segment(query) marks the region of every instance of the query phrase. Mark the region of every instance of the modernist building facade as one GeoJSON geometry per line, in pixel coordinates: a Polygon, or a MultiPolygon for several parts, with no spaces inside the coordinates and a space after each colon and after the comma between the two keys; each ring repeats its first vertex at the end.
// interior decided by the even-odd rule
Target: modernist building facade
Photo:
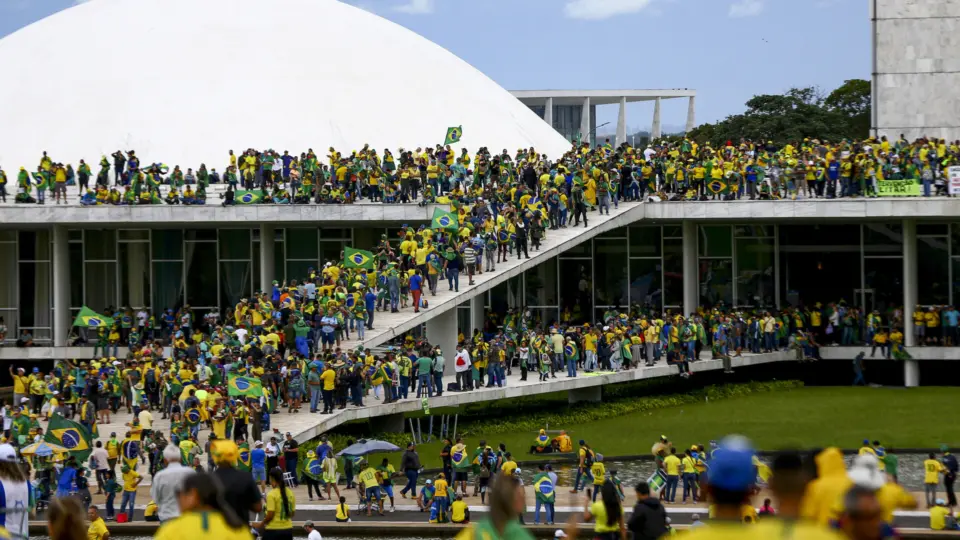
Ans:
{"type": "MultiPolygon", "coordinates": [[[[576,320],[597,321],[607,309],[638,305],[687,313],[699,306],[722,306],[753,310],[844,301],[868,309],[890,310],[905,305],[953,305],[960,294],[960,221],[942,217],[959,213],[960,203],[952,200],[904,201],[885,200],[853,202],[773,202],[641,204],[633,221],[604,232],[510,278],[482,294],[483,306],[500,314],[511,308],[529,308],[544,324],[559,319],[565,310],[576,320]]],[[[315,219],[329,207],[304,207],[306,220],[278,213],[243,220],[241,212],[257,212],[257,208],[190,208],[169,210],[199,220],[191,223],[180,217],[157,222],[139,208],[124,209],[144,218],[117,222],[105,217],[113,208],[51,210],[46,216],[62,215],[63,219],[0,224],[0,311],[13,341],[20,330],[28,329],[40,345],[66,338],[71,320],[83,305],[99,311],[122,306],[147,308],[155,313],[189,304],[197,317],[213,309],[228,314],[239,300],[278,281],[304,278],[308,270],[339,259],[343,247],[371,248],[385,235],[397,239],[401,225],[427,223],[430,208],[401,207],[394,218],[385,218],[382,205],[355,205],[329,210],[336,220],[315,219]],[[58,299],[68,304],[69,317],[56,317],[58,299]],[[344,222],[342,211],[348,208],[357,218],[344,222]],[[203,219],[205,213],[224,218],[229,212],[235,219],[203,219]]],[[[459,328],[471,329],[470,299],[465,299],[459,312],[459,328]]],[[[26,217],[41,210],[24,208],[5,212],[26,217]]]]}

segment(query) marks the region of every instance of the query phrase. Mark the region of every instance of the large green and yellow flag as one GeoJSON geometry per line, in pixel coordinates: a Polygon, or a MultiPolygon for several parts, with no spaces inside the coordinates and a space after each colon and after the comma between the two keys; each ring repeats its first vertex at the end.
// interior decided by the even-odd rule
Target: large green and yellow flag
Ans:
{"type": "Polygon", "coordinates": [[[111,327],[114,323],[113,319],[99,314],[86,306],[83,306],[75,319],[73,324],[74,326],[90,328],[111,327]]]}
{"type": "Polygon", "coordinates": [[[432,220],[431,228],[437,230],[448,230],[455,231],[459,230],[459,225],[457,216],[450,212],[445,211],[439,208],[436,208],[432,220]]]}
{"type": "Polygon", "coordinates": [[[261,190],[237,190],[235,193],[235,203],[239,205],[246,205],[257,204],[261,202],[264,196],[264,192],[261,190]]]}
{"type": "Polygon", "coordinates": [[[264,395],[260,379],[235,375],[228,375],[228,395],[232,397],[251,397],[258,398],[264,395]]]}
{"type": "Polygon", "coordinates": [[[708,182],[706,186],[708,191],[712,194],[719,195],[725,195],[729,193],[729,187],[725,181],[720,179],[713,179],[708,182]]]}
{"type": "Polygon", "coordinates": [[[446,133],[444,145],[454,144],[460,141],[463,133],[462,130],[462,126],[448,128],[446,133]]]}
{"type": "Polygon", "coordinates": [[[239,447],[239,454],[237,466],[237,469],[243,472],[247,472],[251,471],[251,451],[247,442],[242,442],[239,447]]]}
{"type": "Polygon", "coordinates": [[[65,418],[55,413],[49,422],[47,433],[44,438],[46,442],[59,445],[69,450],[71,455],[75,457],[81,463],[86,460],[92,451],[92,442],[90,433],[86,428],[77,422],[65,418]]]}
{"type": "Polygon", "coordinates": [[[361,268],[370,270],[374,269],[374,255],[372,252],[346,247],[344,251],[344,268],[361,268]]]}

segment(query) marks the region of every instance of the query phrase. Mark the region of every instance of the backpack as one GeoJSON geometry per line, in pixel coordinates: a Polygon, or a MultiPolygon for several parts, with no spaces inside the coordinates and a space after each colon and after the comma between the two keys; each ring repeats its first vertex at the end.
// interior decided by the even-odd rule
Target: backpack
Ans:
{"type": "Polygon", "coordinates": [[[593,464],[595,457],[595,452],[591,449],[587,448],[585,454],[585,458],[584,462],[587,469],[593,464]]]}
{"type": "Polygon", "coordinates": [[[150,369],[146,371],[145,377],[146,383],[150,385],[155,385],[157,381],[156,380],[156,374],[154,369],[150,369]]]}

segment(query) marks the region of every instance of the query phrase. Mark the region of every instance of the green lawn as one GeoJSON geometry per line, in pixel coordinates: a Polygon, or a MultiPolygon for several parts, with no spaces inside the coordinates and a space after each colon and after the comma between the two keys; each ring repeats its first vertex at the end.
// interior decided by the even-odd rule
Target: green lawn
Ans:
{"type": "MultiPolygon", "coordinates": [[[[549,426],[553,429],[567,429],[574,440],[584,439],[606,457],[645,454],[660,435],[665,434],[681,448],[696,443],[704,444],[732,433],[746,435],[761,450],[834,446],[856,449],[864,438],[878,439],[888,448],[936,448],[942,443],[960,447],[960,424],[957,420],[957,405],[960,401],[960,389],[943,387],[906,388],[862,388],[820,387],[757,394],[743,397],[627,415],[582,425],[549,426]]],[[[492,446],[502,442],[522,461],[536,434],[531,433],[507,433],[487,437],[487,443],[492,446]]],[[[417,449],[426,467],[439,467],[440,443],[423,444],[417,449]]],[[[480,436],[466,434],[466,445],[474,448],[480,436]]],[[[428,421],[424,419],[421,426],[426,430],[428,421]]]]}

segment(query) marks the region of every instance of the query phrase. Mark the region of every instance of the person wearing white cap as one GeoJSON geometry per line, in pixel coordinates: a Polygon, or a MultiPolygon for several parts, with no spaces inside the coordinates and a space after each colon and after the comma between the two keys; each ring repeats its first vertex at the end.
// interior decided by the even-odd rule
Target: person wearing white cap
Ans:
{"type": "Polygon", "coordinates": [[[554,534],[554,538],[566,538],[567,534],[561,529],[557,529],[554,534]]]}
{"type": "Polygon", "coordinates": [[[28,538],[29,500],[30,487],[28,483],[29,479],[19,464],[16,451],[12,445],[2,444],[0,448],[0,487],[3,493],[3,506],[0,510],[2,518],[1,524],[13,538],[28,538]]]}

